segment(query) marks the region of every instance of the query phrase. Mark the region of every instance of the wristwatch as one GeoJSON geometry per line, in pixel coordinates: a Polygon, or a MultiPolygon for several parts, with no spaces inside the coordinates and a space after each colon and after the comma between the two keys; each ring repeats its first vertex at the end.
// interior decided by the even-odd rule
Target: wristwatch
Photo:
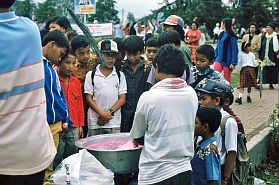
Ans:
{"type": "Polygon", "coordinates": [[[114,116],[114,111],[111,107],[109,110],[112,116],[114,116]]]}

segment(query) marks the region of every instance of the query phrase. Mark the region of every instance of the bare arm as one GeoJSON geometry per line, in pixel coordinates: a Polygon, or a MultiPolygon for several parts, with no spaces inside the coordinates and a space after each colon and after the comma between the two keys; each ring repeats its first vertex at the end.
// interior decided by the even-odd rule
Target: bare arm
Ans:
{"type": "Polygon", "coordinates": [[[228,183],[223,181],[223,177],[227,177],[229,178],[231,174],[231,172],[232,172],[235,165],[236,157],[236,152],[234,151],[230,151],[227,153],[227,157],[224,165],[224,169],[222,173],[222,184],[226,184],[228,183]]]}
{"type": "Polygon", "coordinates": [[[117,110],[118,110],[125,104],[126,100],[126,94],[122,94],[120,95],[119,96],[119,97],[117,101],[111,108],[115,113],[117,110]]]}

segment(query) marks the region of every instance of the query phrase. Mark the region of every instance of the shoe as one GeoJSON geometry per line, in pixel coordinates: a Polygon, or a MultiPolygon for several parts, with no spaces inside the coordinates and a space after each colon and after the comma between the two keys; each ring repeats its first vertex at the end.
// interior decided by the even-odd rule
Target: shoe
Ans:
{"type": "Polygon", "coordinates": [[[242,103],[242,98],[237,98],[236,100],[235,98],[235,102],[241,105],[242,103]]]}
{"type": "Polygon", "coordinates": [[[270,84],[269,87],[270,90],[273,90],[274,88],[273,84],[270,84]]]}
{"type": "Polygon", "coordinates": [[[250,103],[252,102],[252,100],[250,96],[247,96],[247,102],[250,103]]]}

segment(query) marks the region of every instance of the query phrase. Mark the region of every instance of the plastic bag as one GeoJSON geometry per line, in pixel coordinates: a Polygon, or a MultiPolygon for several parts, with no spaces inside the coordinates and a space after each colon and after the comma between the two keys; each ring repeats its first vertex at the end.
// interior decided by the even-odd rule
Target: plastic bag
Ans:
{"type": "Polygon", "coordinates": [[[50,182],[61,185],[66,185],[70,184],[79,185],[114,185],[114,174],[111,170],[107,169],[91,154],[85,149],[79,151],[79,153],[70,156],[63,160],[59,166],[56,169],[54,173],[50,178],[50,182]]]}

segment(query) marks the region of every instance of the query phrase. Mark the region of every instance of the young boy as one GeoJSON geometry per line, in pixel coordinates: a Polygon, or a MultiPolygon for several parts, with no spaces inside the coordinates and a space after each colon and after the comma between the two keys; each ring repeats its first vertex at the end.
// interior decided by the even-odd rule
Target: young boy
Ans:
{"type": "Polygon", "coordinates": [[[55,162],[54,166],[59,165],[63,159],[77,152],[78,150],[74,142],[83,137],[84,115],[83,102],[81,86],[80,81],[76,78],[72,76],[72,72],[74,65],[76,61],[76,56],[71,49],[62,60],[60,64],[58,73],[60,82],[64,91],[66,102],[71,116],[70,120],[72,124],[72,128],[69,128],[67,133],[61,135],[58,149],[56,157],[54,161],[55,162]]]}
{"type": "Polygon", "coordinates": [[[151,66],[153,62],[154,58],[157,53],[159,49],[159,47],[157,39],[156,39],[152,37],[148,39],[145,44],[145,54],[147,58],[147,61],[145,61],[145,65],[147,65],[151,66]]]}
{"type": "Polygon", "coordinates": [[[124,106],[122,107],[121,112],[122,117],[121,122],[121,132],[128,132],[131,130],[135,112],[138,101],[140,96],[144,91],[148,90],[148,86],[146,82],[148,75],[151,69],[145,65],[145,61],[141,56],[144,50],[144,43],[141,37],[133,35],[126,38],[124,42],[125,52],[127,59],[124,64],[122,68],[122,72],[123,72],[127,81],[127,91],[126,102],[124,106]]]}
{"type": "Polygon", "coordinates": [[[215,108],[209,107],[200,107],[197,112],[195,123],[195,135],[203,138],[197,145],[195,154],[191,162],[193,172],[192,175],[193,179],[192,180],[192,185],[213,185],[213,184],[217,185],[221,184],[221,168],[220,157],[218,153],[217,145],[216,140],[214,134],[220,126],[222,116],[219,110],[215,108]]]}
{"type": "MultiPolygon", "coordinates": [[[[46,109],[47,117],[47,121],[49,125],[55,143],[56,149],[59,144],[59,134],[62,130],[62,128],[67,129],[69,123],[69,115],[63,90],[61,87],[58,76],[56,72],[52,67],[53,65],[57,66],[61,60],[66,54],[69,47],[68,41],[64,34],[57,30],[48,33],[44,38],[42,42],[43,50],[43,57],[45,77],[45,90],[47,106],[47,111],[46,109]]],[[[45,181],[47,181],[49,176],[53,173],[52,165],[46,170],[45,177],[45,181]]]]}
{"type": "MultiPolygon", "coordinates": [[[[238,131],[237,124],[234,118],[231,117],[226,120],[225,126],[225,146],[222,146],[222,138],[221,131],[220,127],[215,133],[215,135],[219,152],[220,152],[222,169],[222,184],[227,184],[229,178],[234,167],[235,162],[236,158],[237,144],[237,137],[238,131]]],[[[229,114],[222,109],[225,99],[226,84],[222,83],[222,82],[209,79],[204,79],[195,88],[199,95],[200,101],[200,106],[207,107],[211,106],[219,109],[222,114],[222,119],[229,114]]]]}
{"type": "MultiPolygon", "coordinates": [[[[173,30],[172,30],[165,32],[161,33],[158,39],[158,43],[159,47],[161,47],[166,44],[173,44],[175,47],[180,48],[180,44],[181,42],[179,34],[175,31],[173,30]]],[[[183,75],[180,77],[183,79],[188,83],[186,84],[190,84],[195,81],[194,80],[193,75],[188,64],[185,64],[185,69],[183,75]]],[[[147,81],[151,87],[153,85],[156,83],[155,74],[155,68],[156,67],[152,66],[151,71],[148,77],[147,81]]],[[[186,58],[184,53],[184,61],[186,61],[186,58]]]]}
{"type": "Polygon", "coordinates": [[[201,45],[196,51],[196,59],[194,62],[195,64],[196,65],[191,67],[191,70],[193,73],[195,81],[194,82],[190,84],[193,88],[202,80],[205,78],[214,80],[221,81],[225,83],[228,83],[220,73],[210,68],[210,64],[211,66],[214,62],[215,54],[214,48],[210,45],[208,45],[204,44],[206,45],[201,45]]]}
{"type": "Polygon", "coordinates": [[[149,91],[143,93],[140,98],[137,107],[132,129],[130,133],[136,145],[144,139],[144,146],[141,153],[139,164],[139,174],[138,178],[139,184],[191,184],[191,166],[190,161],[194,154],[194,125],[196,113],[198,106],[198,100],[195,92],[183,79],[179,78],[183,73],[185,68],[185,64],[182,51],[172,45],[168,44],[160,48],[154,60],[156,67],[156,80],[159,82],[153,86],[149,91]]]}
{"type": "Polygon", "coordinates": [[[86,97],[87,104],[89,105],[88,114],[88,136],[91,136],[101,134],[115,133],[120,132],[120,128],[121,118],[120,108],[124,105],[126,97],[127,89],[126,80],[124,75],[121,71],[117,71],[114,66],[118,52],[117,45],[114,41],[110,40],[104,40],[98,43],[101,52],[102,52],[104,61],[97,66],[96,70],[89,71],[86,75],[84,90],[86,97]]]}
{"type": "Polygon", "coordinates": [[[14,4],[15,0],[1,0],[0,3],[0,139],[0,185],[9,185],[13,184],[21,185],[25,184],[32,185],[42,185],[44,180],[45,169],[51,164],[56,153],[56,151],[53,140],[46,117],[46,100],[44,88],[44,71],[42,57],[42,49],[39,31],[37,26],[34,22],[27,18],[22,16],[18,17],[14,11],[9,8],[14,4]]]}

